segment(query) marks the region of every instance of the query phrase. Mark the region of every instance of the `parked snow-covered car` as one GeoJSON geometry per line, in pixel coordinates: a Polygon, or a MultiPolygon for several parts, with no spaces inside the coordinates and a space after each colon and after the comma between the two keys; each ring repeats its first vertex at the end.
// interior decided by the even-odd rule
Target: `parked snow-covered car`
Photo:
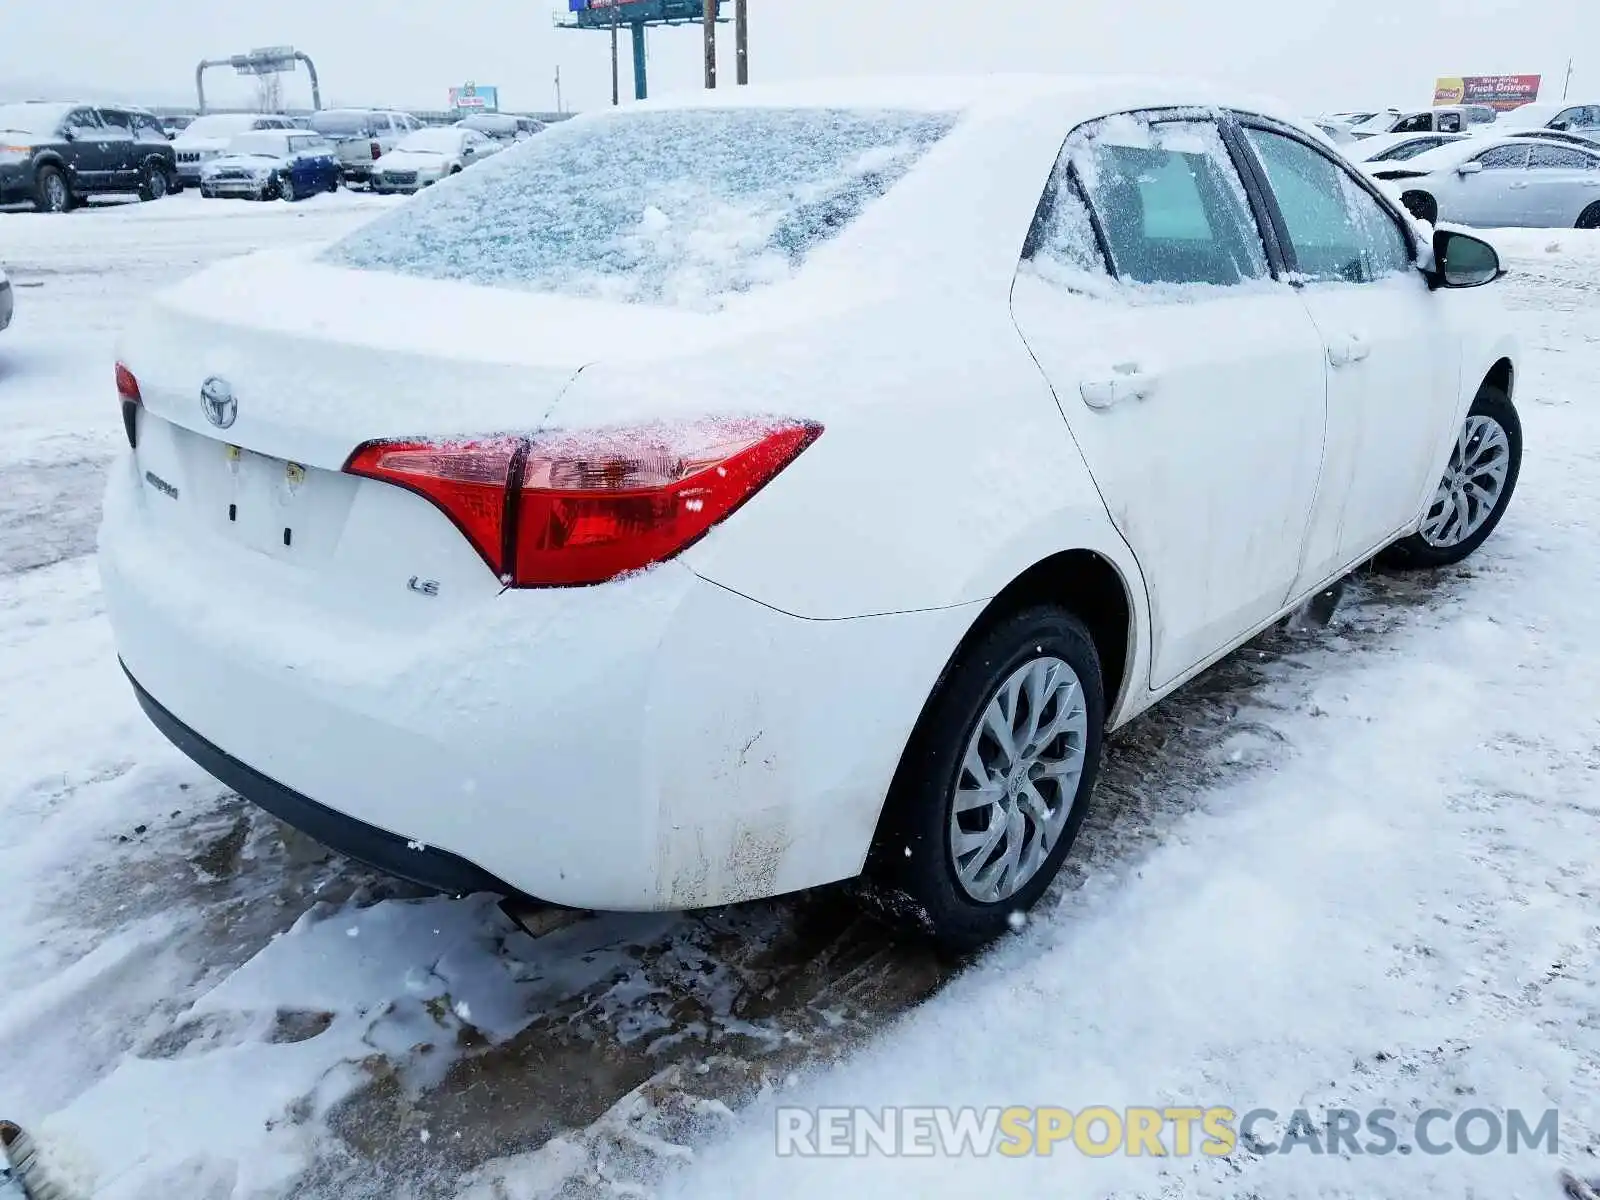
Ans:
{"type": "Polygon", "coordinates": [[[14,313],[14,293],[8,276],[4,268],[0,266],[0,331],[7,329],[11,323],[14,313]]]}
{"type": "Polygon", "coordinates": [[[472,129],[453,127],[440,127],[420,130],[407,135],[391,150],[374,162],[370,181],[373,190],[382,193],[417,191],[492,156],[502,148],[500,143],[472,129]]]}
{"type": "Polygon", "coordinates": [[[1441,221],[1478,226],[1600,228],[1600,149],[1557,142],[1547,138],[1514,136],[1492,139],[1470,138],[1448,144],[1401,163],[1372,171],[1375,178],[1385,182],[1414,215],[1433,224],[1441,221]]]}
{"type": "Polygon", "coordinates": [[[1500,136],[1516,138],[1530,138],[1576,145],[1585,148],[1600,148],[1600,131],[1585,133],[1559,130],[1546,127],[1539,127],[1530,129],[1508,131],[1500,136]]]}
{"type": "Polygon", "coordinates": [[[1377,135],[1357,141],[1345,149],[1346,153],[1359,162],[1370,163],[1404,161],[1469,135],[1460,133],[1411,133],[1377,135]]]}
{"type": "Polygon", "coordinates": [[[178,173],[185,186],[198,186],[203,165],[224,151],[236,135],[253,130],[281,130],[293,127],[289,118],[280,114],[220,113],[197,117],[170,142],[176,156],[178,173]]]}
{"type": "Polygon", "coordinates": [[[546,127],[543,123],[533,118],[497,113],[481,113],[456,121],[457,127],[471,129],[503,143],[521,141],[544,131],[546,127]]]}
{"type": "Polygon", "coordinates": [[[291,129],[252,131],[234,136],[225,151],[207,162],[202,169],[199,187],[204,198],[233,197],[258,200],[279,199],[294,201],[319,193],[338,190],[343,174],[333,145],[316,132],[291,129]]]}
{"type": "Polygon", "coordinates": [[[99,545],[105,600],[123,665],[154,724],[240,794],[353,856],[456,893],[487,889],[592,909],[694,909],[853,878],[882,911],[955,947],[991,938],[1046,891],[1083,822],[1105,735],[1378,552],[1415,567],[1459,562],[1485,541],[1510,503],[1520,463],[1513,342],[1491,294],[1462,292],[1502,275],[1493,247],[1462,232],[1424,233],[1358,169],[1292,120],[1174,83],[992,77],[714,92],[574,118],[380,217],[309,258],[275,255],[220,263],[165,293],[124,335],[116,377],[130,448],[111,468],[99,545]]]}
{"type": "Polygon", "coordinates": [[[1600,136],[1600,104],[1569,104],[1565,102],[1534,102],[1512,109],[1501,115],[1493,132],[1498,133],[1516,130],[1545,129],[1596,136],[1600,136]]]}
{"type": "Polygon", "coordinates": [[[384,110],[352,109],[334,109],[312,113],[309,126],[333,142],[347,183],[365,183],[370,180],[376,160],[394,149],[402,139],[424,127],[419,120],[408,114],[384,110]]]}

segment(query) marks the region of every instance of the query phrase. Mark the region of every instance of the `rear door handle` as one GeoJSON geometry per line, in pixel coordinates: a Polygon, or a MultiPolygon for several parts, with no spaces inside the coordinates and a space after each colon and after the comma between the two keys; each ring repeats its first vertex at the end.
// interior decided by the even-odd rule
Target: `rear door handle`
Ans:
{"type": "Polygon", "coordinates": [[[1511,190],[1520,190],[1528,188],[1528,183],[1524,181],[1511,181],[1508,186],[1511,190]]]}
{"type": "Polygon", "coordinates": [[[1094,409],[1106,409],[1127,400],[1147,398],[1156,388],[1158,377],[1154,372],[1143,370],[1137,363],[1122,363],[1113,367],[1110,375],[1081,381],[1080,392],[1085,403],[1094,409]]]}

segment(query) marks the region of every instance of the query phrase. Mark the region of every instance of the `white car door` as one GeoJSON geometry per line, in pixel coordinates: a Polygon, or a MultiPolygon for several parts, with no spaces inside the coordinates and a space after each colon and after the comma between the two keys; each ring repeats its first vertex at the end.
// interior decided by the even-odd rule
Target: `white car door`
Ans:
{"type": "Polygon", "coordinates": [[[1015,321],[1048,379],[1111,517],[1139,561],[1151,605],[1152,687],[1160,689],[1249,634],[1281,610],[1297,572],[1322,456],[1325,392],[1322,341],[1291,286],[1272,280],[1261,235],[1216,123],[1157,114],[1147,119],[1121,115],[1080,128],[1068,139],[1012,293],[1015,321]]]}
{"type": "Polygon", "coordinates": [[[1531,152],[1531,143],[1519,143],[1494,146],[1466,161],[1477,164],[1477,169],[1453,172],[1440,189],[1440,219],[1479,226],[1496,227],[1524,226],[1528,224],[1529,184],[1527,166],[1531,152]]]}
{"type": "Polygon", "coordinates": [[[1528,198],[1533,219],[1528,224],[1555,227],[1573,227],[1586,208],[1600,200],[1600,154],[1588,152],[1578,147],[1534,141],[1530,153],[1528,198]]]}
{"type": "Polygon", "coordinates": [[[1281,219],[1279,235],[1300,282],[1299,295],[1323,338],[1327,368],[1327,438],[1323,477],[1295,593],[1306,593],[1382,547],[1418,517],[1426,489],[1437,474],[1434,458],[1454,417],[1460,361],[1444,311],[1416,265],[1412,241],[1402,221],[1358,175],[1298,133],[1245,118],[1247,141],[1256,154],[1281,219]]]}

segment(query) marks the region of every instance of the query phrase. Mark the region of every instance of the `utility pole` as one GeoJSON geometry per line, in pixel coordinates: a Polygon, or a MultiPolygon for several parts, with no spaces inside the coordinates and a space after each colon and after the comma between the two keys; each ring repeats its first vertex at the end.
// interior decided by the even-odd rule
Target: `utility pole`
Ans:
{"type": "Polygon", "coordinates": [[[1568,97],[1568,92],[1574,68],[1574,60],[1569,58],[1566,70],[1563,87],[1562,97],[1563,103],[1568,97]]]}
{"type": "Polygon", "coordinates": [[[735,0],[735,28],[737,84],[743,86],[749,84],[748,52],[747,0],[735,0]]]}
{"type": "Polygon", "coordinates": [[[619,73],[620,69],[619,54],[619,28],[617,8],[613,6],[610,33],[612,94],[612,104],[617,107],[620,103],[620,90],[619,73]]]}
{"type": "Polygon", "coordinates": [[[703,24],[705,71],[705,88],[714,90],[717,86],[716,38],[717,0],[703,0],[703,24]]]}
{"type": "Polygon", "coordinates": [[[558,64],[555,69],[555,80],[556,112],[559,114],[564,111],[562,97],[560,68],[558,64]]]}

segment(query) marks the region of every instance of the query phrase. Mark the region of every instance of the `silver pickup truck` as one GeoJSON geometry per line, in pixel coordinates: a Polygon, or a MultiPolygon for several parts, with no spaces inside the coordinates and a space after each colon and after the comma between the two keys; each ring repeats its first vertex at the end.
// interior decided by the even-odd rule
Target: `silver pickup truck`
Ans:
{"type": "Polygon", "coordinates": [[[421,122],[409,114],[391,110],[331,109],[313,113],[309,119],[310,126],[334,144],[346,183],[369,183],[371,178],[373,161],[393,149],[398,141],[410,132],[423,127],[421,122]]]}

